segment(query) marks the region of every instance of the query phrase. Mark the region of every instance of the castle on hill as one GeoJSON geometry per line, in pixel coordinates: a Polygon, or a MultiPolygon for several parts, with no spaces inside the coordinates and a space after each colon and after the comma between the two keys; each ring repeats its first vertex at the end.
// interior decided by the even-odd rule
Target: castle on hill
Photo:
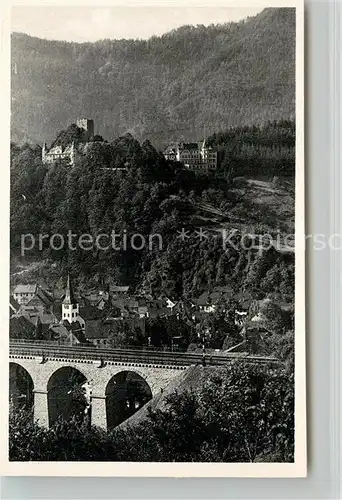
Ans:
{"type": "Polygon", "coordinates": [[[77,127],[78,127],[84,131],[84,142],[81,144],[75,144],[75,141],[63,148],[63,146],[57,145],[48,150],[45,142],[42,149],[42,160],[44,164],[51,164],[58,160],[67,160],[70,166],[74,166],[76,160],[77,154],[83,150],[85,145],[94,140],[94,121],[91,119],[83,118],[79,118],[76,123],[77,127]]]}

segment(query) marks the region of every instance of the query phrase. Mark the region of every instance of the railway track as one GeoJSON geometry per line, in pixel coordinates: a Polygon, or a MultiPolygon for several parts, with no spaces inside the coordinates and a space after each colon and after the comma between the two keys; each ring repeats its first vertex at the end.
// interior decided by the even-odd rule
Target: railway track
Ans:
{"type": "MultiPolygon", "coordinates": [[[[41,342],[23,343],[19,341],[10,341],[9,352],[10,356],[22,356],[37,357],[41,356],[47,359],[74,359],[91,361],[139,363],[152,365],[181,366],[189,366],[203,363],[203,355],[199,353],[187,353],[164,351],[154,351],[152,350],[95,348],[92,346],[64,346],[41,342]]],[[[217,354],[207,353],[205,356],[205,363],[209,365],[224,365],[236,360],[252,363],[278,363],[278,359],[262,356],[254,356],[243,353],[235,353],[217,354]]]]}

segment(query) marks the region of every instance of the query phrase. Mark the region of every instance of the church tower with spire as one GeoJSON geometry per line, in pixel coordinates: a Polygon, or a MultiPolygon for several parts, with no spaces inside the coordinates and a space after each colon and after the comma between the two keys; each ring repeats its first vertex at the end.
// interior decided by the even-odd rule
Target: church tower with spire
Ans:
{"type": "Polygon", "coordinates": [[[67,285],[64,299],[62,305],[62,321],[67,320],[72,323],[77,321],[77,317],[79,313],[79,305],[77,301],[74,296],[73,290],[70,278],[70,275],[68,275],[67,285]]]}

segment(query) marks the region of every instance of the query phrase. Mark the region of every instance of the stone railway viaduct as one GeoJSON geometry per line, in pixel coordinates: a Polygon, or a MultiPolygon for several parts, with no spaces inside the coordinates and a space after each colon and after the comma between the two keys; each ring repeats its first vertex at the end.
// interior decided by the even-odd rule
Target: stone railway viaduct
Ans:
{"type": "MultiPolygon", "coordinates": [[[[104,350],[75,347],[52,347],[48,345],[23,345],[19,343],[11,342],[9,359],[10,365],[18,365],[26,371],[32,381],[33,389],[33,395],[34,419],[44,426],[49,427],[48,388],[49,382],[56,372],[64,368],[77,370],[89,382],[91,389],[91,424],[107,430],[106,393],[108,385],[115,375],[121,372],[132,372],[142,379],[149,387],[153,397],[159,393],[174,379],[180,376],[182,372],[191,366],[202,362],[202,356],[197,354],[152,352],[148,351],[114,350],[104,350]]],[[[234,355],[230,357],[217,356],[210,360],[213,365],[222,365],[238,357],[248,361],[269,362],[273,359],[234,355]]]]}

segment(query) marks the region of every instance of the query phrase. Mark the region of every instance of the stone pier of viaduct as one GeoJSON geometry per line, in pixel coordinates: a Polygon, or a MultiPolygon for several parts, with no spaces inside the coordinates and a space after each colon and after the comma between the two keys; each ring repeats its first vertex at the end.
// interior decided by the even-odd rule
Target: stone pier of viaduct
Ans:
{"type": "Polygon", "coordinates": [[[106,388],[113,377],[119,373],[125,371],[133,372],[140,376],[148,384],[153,397],[161,392],[171,380],[179,376],[189,366],[178,366],[139,363],[107,361],[103,364],[97,359],[80,359],[68,357],[64,359],[59,357],[44,359],[40,356],[34,356],[15,354],[10,354],[9,362],[24,368],[31,378],[33,383],[34,403],[34,418],[42,425],[48,427],[49,423],[48,388],[49,379],[61,368],[73,368],[82,374],[89,383],[91,388],[91,424],[107,429],[106,410],[106,388]]]}

